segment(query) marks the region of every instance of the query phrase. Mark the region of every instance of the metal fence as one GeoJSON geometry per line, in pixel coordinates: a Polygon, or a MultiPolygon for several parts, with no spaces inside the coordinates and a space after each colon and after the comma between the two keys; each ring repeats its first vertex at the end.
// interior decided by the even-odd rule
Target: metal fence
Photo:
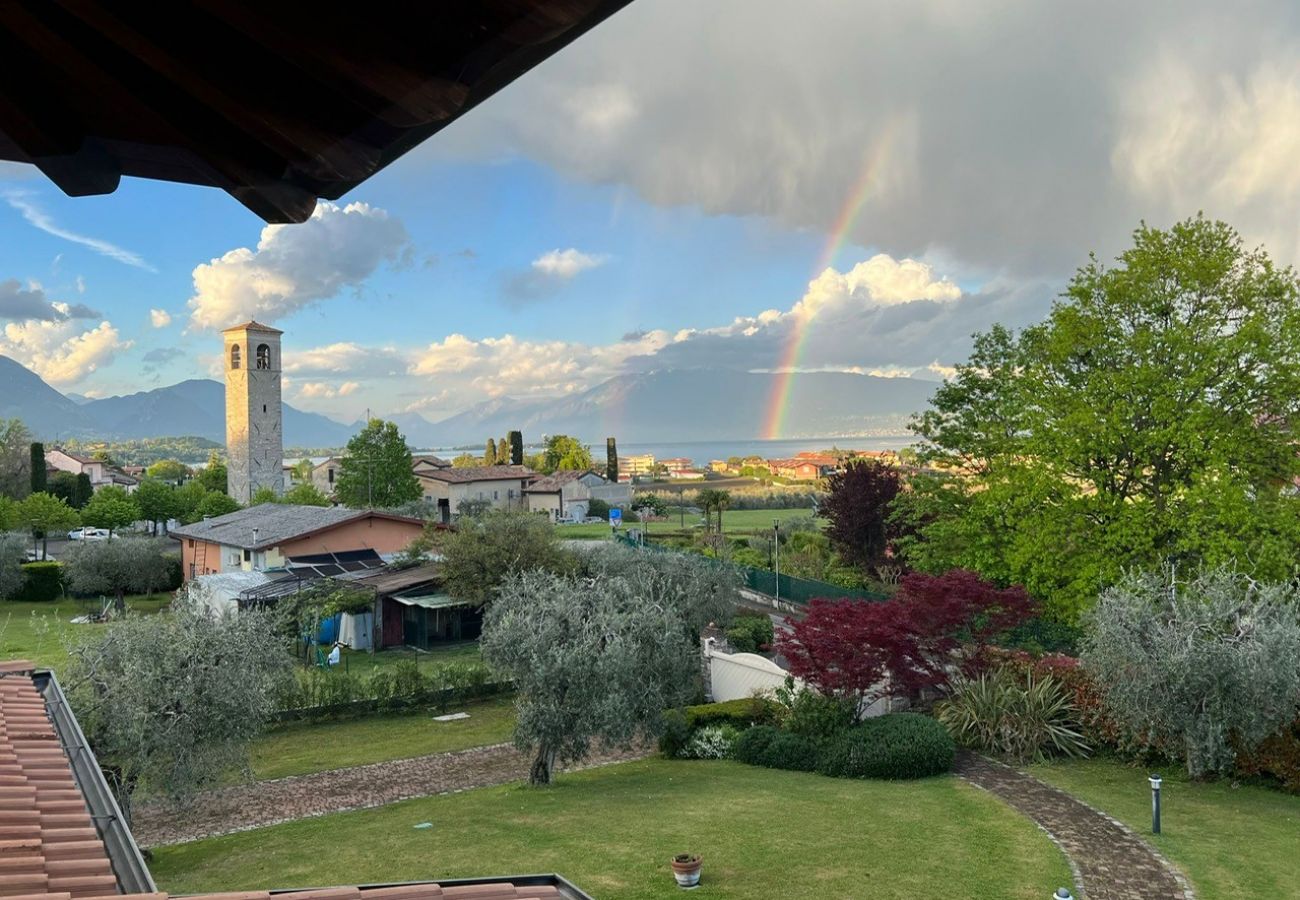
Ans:
{"type": "MultiPolygon", "coordinates": [[[[753,567],[730,564],[708,557],[700,557],[722,565],[731,565],[741,573],[746,587],[756,592],[795,604],[806,604],[813,599],[820,598],[842,599],[849,598],[867,601],[878,601],[887,599],[886,595],[876,592],[845,587],[817,580],[798,577],[753,567]]],[[[659,552],[682,552],[647,542],[640,542],[624,533],[616,534],[615,540],[627,546],[659,552]]]]}

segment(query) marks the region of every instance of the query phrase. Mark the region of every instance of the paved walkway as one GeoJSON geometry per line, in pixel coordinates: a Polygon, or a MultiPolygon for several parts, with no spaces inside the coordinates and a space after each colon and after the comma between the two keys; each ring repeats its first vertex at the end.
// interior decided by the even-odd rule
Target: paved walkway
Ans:
{"type": "Polygon", "coordinates": [[[1021,772],[979,756],[964,752],[959,754],[955,772],[970,783],[995,795],[1039,825],[1066,853],[1075,872],[1076,886],[1087,900],[1193,900],[1192,889],[1176,869],[1145,841],[1121,823],[1080,801],[1021,772]]]}
{"type": "MultiPolygon", "coordinates": [[[[468,789],[527,780],[531,759],[507,743],[472,749],[353,767],[234,786],[209,792],[183,808],[158,803],[138,806],[131,829],[142,847],[178,843],[336,812],[379,806],[410,798],[453,793],[468,789]]],[[[644,749],[593,754],[579,769],[645,757],[650,751],[644,749]]]]}

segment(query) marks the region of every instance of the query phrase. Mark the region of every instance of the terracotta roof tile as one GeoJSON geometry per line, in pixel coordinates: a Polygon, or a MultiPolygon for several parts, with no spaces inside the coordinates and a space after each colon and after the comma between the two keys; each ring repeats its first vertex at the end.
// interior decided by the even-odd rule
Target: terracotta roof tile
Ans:
{"type": "MultiPolygon", "coordinates": [[[[43,696],[33,679],[34,665],[25,661],[0,662],[0,900],[171,900],[166,893],[122,893],[106,845],[99,835],[43,696]]],[[[253,891],[193,895],[194,900],[546,900],[578,896],[549,884],[529,885],[503,881],[490,883],[450,884],[427,883],[370,887],[348,886],[285,892],[253,891]]]]}

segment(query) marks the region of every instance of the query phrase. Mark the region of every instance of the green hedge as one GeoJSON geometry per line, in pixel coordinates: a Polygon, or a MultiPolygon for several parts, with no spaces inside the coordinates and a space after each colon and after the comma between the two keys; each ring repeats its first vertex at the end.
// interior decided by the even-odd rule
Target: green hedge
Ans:
{"type": "Polygon", "coordinates": [[[739,728],[745,728],[754,724],[764,724],[774,722],[776,715],[776,706],[772,701],[761,698],[751,697],[721,702],[685,707],[685,722],[689,730],[693,731],[702,726],[713,724],[730,724],[739,728]]]}
{"type": "Polygon", "coordinates": [[[40,561],[21,564],[24,579],[22,587],[12,599],[21,602],[46,602],[56,600],[63,596],[64,591],[63,587],[62,564],[55,561],[40,561]]]}
{"type": "Polygon", "coordinates": [[[944,726],[932,718],[914,713],[894,713],[868,720],[830,741],[822,753],[816,768],[819,773],[834,777],[898,779],[913,779],[946,773],[951,770],[955,754],[955,744],[944,726]]]}
{"type": "Polygon", "coordinates": [[[733,745],[733,758],[738,761],[752,765],[762,765],[769,745],[781,735],[779,729],[769,725],[757,725],[741,733],[733,745]]]}
{"type": "Polygon", "coordinates": [[[758,653],[770,648],[774,640],[774,628],[770,616],[760,613],[752,614],[740,614],[739,612],[726,632],[727,641],[735,652],[758,653]]]}

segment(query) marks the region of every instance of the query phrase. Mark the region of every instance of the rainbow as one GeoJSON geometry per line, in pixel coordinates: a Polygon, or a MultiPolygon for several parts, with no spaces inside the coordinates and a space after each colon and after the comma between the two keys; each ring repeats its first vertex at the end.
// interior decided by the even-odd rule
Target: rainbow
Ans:
{"type": "MultiPolygon", "coordinates": [[[[863,165],[836,218],[812,274],[814,280],[831,266],[840,250],[845,244],[879,181],[879,176],[888,158],[897,130],[897,120],[891,120],[865,156],[863,165]]],[[[776,375],[768,402],[762,435],[764,439],[776,439],[781,436],[794,378],[805,343],[809,334],[812,313],[801,304],[792,309],[793,326],[774,369],[776,375]]]]}

